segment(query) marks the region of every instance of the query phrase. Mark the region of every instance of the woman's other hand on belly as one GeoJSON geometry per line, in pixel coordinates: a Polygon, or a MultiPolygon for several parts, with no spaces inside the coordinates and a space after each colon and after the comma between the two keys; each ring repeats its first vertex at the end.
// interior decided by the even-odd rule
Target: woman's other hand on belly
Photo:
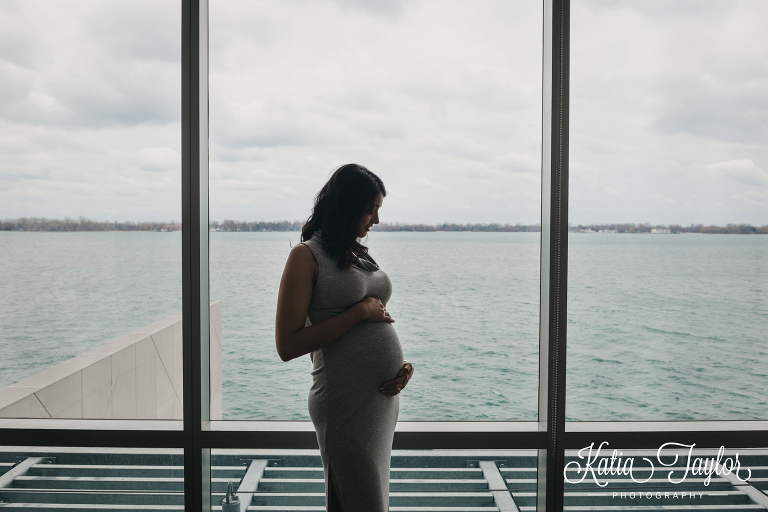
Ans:
{"type": "Polygon", "coordinates": [[[409,362],[405,360],[403,366],[398,373],[396,378],[392,380],[383,383],[380,388],[380,392],[388,396],[394,396],[400,393],[405,387],[414,373],[414,366],[409,362]]]}

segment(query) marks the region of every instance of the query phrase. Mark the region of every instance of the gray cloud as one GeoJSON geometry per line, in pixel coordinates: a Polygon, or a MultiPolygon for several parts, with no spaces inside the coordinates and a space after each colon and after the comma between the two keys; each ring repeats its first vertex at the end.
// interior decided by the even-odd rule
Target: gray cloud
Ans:
{"type": "Polygon", "coordinates": [[[143,9],[141,3],[101,2],[89,7],[85,17],[83,39],[90,42],[99,41],[98,45],[110,59],[125,62],[149,62],[158,61],[170,64],[172,68],[178,66],[181,56],[181,14],[177,4],[170,2],[155,2],[144,5],[151,8],[149,12],[143,9]]]}
{"type": "MultiPolygon", "coordinates": [[[[541,5],[494,0],[463,2],[314,0],[249,2],[212,2],[210,58],[211,211],[212,217],[269,220],[306,218],[314,195],[336,166],[353,160],[380,174],[390,191],[381,220],[413,222],[538,222],[541,139],[541,5]]],[[[571,218],[574,222],[764,222],[768,199],[768,101],[763,91],[768,90],[768,41],[762,36],[768,5],[761,1],[578,0],[572,3],[571,218]]],[[[142,0],[118,4],[77,0],[65,4],[28,0],[0,5],[0,216],[44,215],[145,220],[179,218],[180,88],[178,4],[142,0]]]]}
{"type": "Polygon", "coordinates": [[[741,184],[749,186],[752,185],[760,187],[768,185],[768,171],[760,168],[750,159],[744,159],[742,160],[737,160],[721,162],[706,165],[705,169],[716,176],[725,177],[741,184]]]}
{"type": "Polygon", "coordinates": [[[655,21],[677,23],[703,19],[711,19],[726,16],[735,9],[735,3],[727,2],[692,0],[676,0],[672,2],[665,0],[645,0],[641,2],[635,2],[624,0],[582,0],[574,2],[575,8],[584,5],[594,10],[615,11],[630,11],[651,19],[655,21]]]}
{"type": "MultiPolygon", "coordinates": [[[[342,5],[332,2],[303,3],[300,17],[293,9],[272,9],[269,44],[263,45],[240,27],[240,37],[229,37],[230,46],[218,46],[211,56],[212,123],[211,134],[222,160],[212,161],[212,168],[265,169],[275,174],[270,186],[249,203],[218,192],[211,202],[211,214],[218,217],[285,217],[303,217],[315,194],[334,167],[350,160],[365,164],[383,177],[391,194],[387,202],[388,219],[419,222],[462,221],[536,221],[538,211],[527,202],[518,210],[510,211],[508,200],[496,193],[499,188],[537,193],[539,181],[518,178],[540,159],[540,26],[535,23],[542,13],[535,5],[518,12],[504,2],[484,2],[480,5],[446,2],[438,14],[422,2],[402,3],[395,17],[376,14],[377,5],[342,5]],[[524,158],[526,169],[495,161],[512,152],[524,158]],[[277,204],[270,195],[288,186],[296,193],[277,204]],[[413,185],[425,188],[414,194],[413,185]],[[515,45],[524,39],[526,47],[515,45]]],[[[228,4],[210,16],[233,28],[235,4],[228,4]]],[[[248,15],[263,24],[265,19],[247,6],[248,15]]],[[[216,178],[212,178],[212,192],[217,186],[216,178]]]]}
{"type": "Polygon", "coordinates": [[[688,76],[670,79],[660,79],[650,92],[659,99],[654,125],[664,131],[671,133],[689,133],[696,136],[736,143],[762,143],[768,134],[768,98],[765,93],[768,88],[768,66],[741,67],[730,64],[736,57],[729,53],[709,56],[700,63],[701,70],[688,76]]]}
{"type": "Polygon", "coordinates": [[[9,22],[8,18],[4,17],[5,22],[0,29],[0,58],[4,63],[12,65],[18,68],[23,68],[32,65],[36,59],[34,34],[24,31],[22,27],[9,22]]]}
{"type": "Polygon", "coordinates": [[[10,46],[0,56],[5,64],[0,67],[0,78],[4,85],[0,98],[0,117],[19,123],[50,126],[93,127],[179,122],[180,113],[179,16],[170,5],[145,11],[140,3],[107,6],[101,3],[73,2],[60,12],[48,4],[39,5],[31,0],[22,4],[8,4],[2,12],[2,22],[12,30],[4,36],[10,46]]]}
{"type": "Polygon", "coordinates": [[[753,171],[733,171],[733,162],[751,162],[758,170],[768,166],[768,103],[763,92],[768,89],[768,68],[763,57],[768,51],[768,41],[760,37],[762,21],[768,14],[768,4],[751,0],[728,2],[646,2],[581,0],[573,4],[572,18],[571,149],[571,219],[575,222],[731,223],[735,222],[765,223],[766,202],[760,202],[768,186],[753,171]],[[711,170],[723,163],[729,163],[729,174],[711,170]],[[748,203],[736,197],[757,198],[748,203]]]}
{"type": "Polygon", "coordinates": [[[382,15],[396,17],[402,14],[404,9],[403,0],[336,0],[342,8],[366,13],[372,16],[380,16],[382,15]]]}

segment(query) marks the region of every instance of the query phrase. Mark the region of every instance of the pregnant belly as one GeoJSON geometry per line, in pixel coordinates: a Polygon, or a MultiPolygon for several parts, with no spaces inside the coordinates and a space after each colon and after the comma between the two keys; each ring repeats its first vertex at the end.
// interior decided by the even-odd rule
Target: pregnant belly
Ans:
{"type": "Polygon", "coordinates": [[[341,381],[348,381],[349,385],[375,386],[376,388],[385,381],[390,380],[396,377],[403,364],[403,351],[397,334],[392,324],[387,322],[360,322],[346,333],[324,349],[324,356],[328,371],[341,381]]]}

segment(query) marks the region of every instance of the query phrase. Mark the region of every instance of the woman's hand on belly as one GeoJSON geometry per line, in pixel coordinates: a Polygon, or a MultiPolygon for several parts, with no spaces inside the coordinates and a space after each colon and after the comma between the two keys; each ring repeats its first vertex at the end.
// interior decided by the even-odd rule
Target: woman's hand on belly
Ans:
{"type": "Polygon", "coordinates": [[[386,310],[386,309],[381,300],[371,296],[367,296],[355,306],[360,308],[364,311],[365,319],[366,321],[375,322],[385,322],[394,323],[395,321],[386,310]]]}
{"type": "Polygon", "coordinates": [[[393,396],[399,394],[401,390],[405,387],[412,376],[414,371],[413,365],[405,360],[403,366],[400,370],[396,378],[386,382],[381,385],[380,392],[389,396],[393,396]]]}

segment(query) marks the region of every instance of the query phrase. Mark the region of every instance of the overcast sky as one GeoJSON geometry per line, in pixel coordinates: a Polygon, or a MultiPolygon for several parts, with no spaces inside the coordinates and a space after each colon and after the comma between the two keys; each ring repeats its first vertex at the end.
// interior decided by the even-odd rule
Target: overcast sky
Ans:
{"type": "MultiPolygon", "coordinates": [[[[389,192],[380,213],[381,221],[537,223],[540,217],[542,4],[518,1],[326,0],[258,1],[210,0],[211,218],[218,220],[305,220],[318,190],[337,166],[353,161],[367,166],[382,178],[389,192]]],[[[763,25],[768,16],[768,2],[721,0],[572,0],[571,222],[730,223],[768,224],[768,42],[763,25]]],[[[82,216],[102,220],[171,220],[180,218],[179,1],[1,1],[0,17],[0,218],[82,216]]]]}

